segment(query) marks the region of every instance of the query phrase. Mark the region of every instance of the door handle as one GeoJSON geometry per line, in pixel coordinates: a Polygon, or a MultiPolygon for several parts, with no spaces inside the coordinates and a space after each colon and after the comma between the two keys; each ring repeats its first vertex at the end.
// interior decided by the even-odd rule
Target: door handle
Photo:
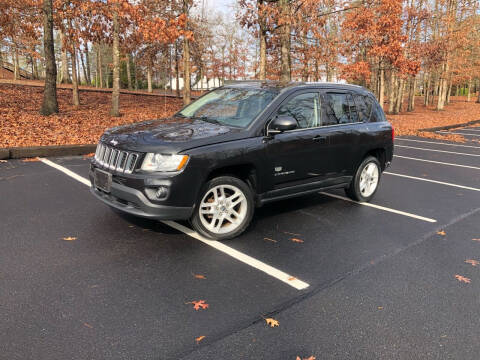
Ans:
{"type": "Polygon", "coordinates": [[[312,140],[316,142],[322,143],[326,143],[327,136],[326,138],[326,136],[318,135],[312,138],[312,140]]]}

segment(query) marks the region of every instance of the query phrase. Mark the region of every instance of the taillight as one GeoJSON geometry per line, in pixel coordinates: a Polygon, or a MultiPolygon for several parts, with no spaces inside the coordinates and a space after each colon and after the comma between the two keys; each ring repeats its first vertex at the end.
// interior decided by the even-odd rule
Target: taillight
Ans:
{"type": "Polygon", "coordinates": [[[395,136],[395,132],[393,127],[392,125],[391,133],[392,143],[394,140],[395,136]]]}

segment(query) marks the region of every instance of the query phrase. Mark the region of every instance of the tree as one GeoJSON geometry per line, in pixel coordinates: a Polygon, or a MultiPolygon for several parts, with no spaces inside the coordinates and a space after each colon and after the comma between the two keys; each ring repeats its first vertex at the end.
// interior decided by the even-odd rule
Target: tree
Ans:
{"type": "Polygon", "coordinates": [[[46,64],[46,72],[43,103],[40,112],[43,115],[50,115],[54,113],[58,113],[58,108],[56,88],[56,80],[57,72],[56,68],[54,47],[53,32],[53,11],[52,0],[43,0],[44,34],[44,49],[46,64]]]}
{"type": "Polygon", "coordinates": [[[112,100],[112,104],[111,115],[116,117],[120,116],[119,109],[120,81],[120,76],[119,72],[120,64],[119,36],[119,28],[118,13],[118,9],[115,7],[113,10],[113,73],[113,81],[112,100]]]}

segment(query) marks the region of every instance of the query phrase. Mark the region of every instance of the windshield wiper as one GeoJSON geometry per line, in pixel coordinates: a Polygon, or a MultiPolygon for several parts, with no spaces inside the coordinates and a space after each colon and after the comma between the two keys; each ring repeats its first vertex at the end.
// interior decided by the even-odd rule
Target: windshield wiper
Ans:
{"type": "Polygon", "coordinates": [[[204,121],[207,122],[214,124],[223,125],[222,123],[215,119],[207,117],[208,116],[201,116],[197,117],[193,117],[193,119],[198,120],[204,121]]]}

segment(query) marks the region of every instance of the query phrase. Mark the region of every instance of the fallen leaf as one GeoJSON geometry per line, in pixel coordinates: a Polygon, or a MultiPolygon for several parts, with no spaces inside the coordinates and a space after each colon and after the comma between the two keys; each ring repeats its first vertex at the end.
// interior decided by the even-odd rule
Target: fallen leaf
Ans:
{"type": "Polygon", "coordinates": [[[455,274],[455,277],[458,281],[466,283],[470,283],[471,281],[472,280],[468,278],[457,274],[456,276],[455,274]]]}
{"type": "Polygon", "coordinates": [[[76,237],[66,237],[62,238],[64,241],[73,241],[77,239],[76,237]]]}
{"type": "Polygon", "coordinates": [[[290,240],[293,242],[300,243],[304,243],[304,241],[300,239],[296,238],[291,238],[290,240]]]}
{"type": "Polygon", "coordinates": [[[0,163],[7,163],[7,160],[0,160],[0,163]]]}
{"type": "Polygon", "coordinates": [[[471,265],[475,267],[479,265],[480,263],[479,261],[472,259],[468,259],[464,261],[466,262],[465,263],[471,264],[471,265]]]}
{"type": "Polygon", "coordinates": [[[292,281],[297,280],[297,278],[292,276],[293,277],[288,278],[288,281],[292,281]]]}
{"type": "Polygon", "coordinates": [[[25,162],[37,162],[41,160],[37,157],[33,157],[35,158],[26,158],[21,161],[25,162]]]}
{"type": "Polygon", "coordinates": [[[95,154],[96,153],[91,153],[83,155],[83,159],[85,159],[93,157],[95,154]]]}
{"type": "Polygon", "coordinates": [[[193,276],[197,279],[206,279],[206,276],[199,274],[194,274],[192,273],[193,276]]]}
{"type": "Polygon", "coordinates": [[[201,300],[197,301],[194,301],[186,303],[189,304],[193,304],[194,306],[194,308],[197,312],[200,309],[207,309],[209,306],[209,304],[205,303],[205,300],[201,300]]]}
{"type": "Polygon", "coordinates": [[[279,322],[276,320],[272,318],[265,318],[265,320],[267,324],[268,325],[273,328],[274,327],[279,326],[279,322]]]}
{"type": "Polygon", "coordinates": [[[440,230],[442,231],[438,231],[437,234],[443,236],[447,235],[446,234],[444,230],[440,230]]]}
{"type": "Polygon", "coordinates": [[[197,344],[205,338],[205,336],[199,336],[201,337],[198,337],[194,340],[198,343],[197,344]]]}
{"type": "Polygon", "coordinates": [[[264,240],[273,242],[277,243],[277,240],[272,239],[267,237],[265,237],[264,240]]]}
{"type": "MultiPolygon", "coordinates": [[[[311,356],[307,358],[303,358],[303,360],[316,360],[316,357],[312,356],[311,356]]],[[[296,360],[302,360],[302,357],[301,359],[298,355],[296,358],[296,360]]]]}
{"type": "Polygon", "coordinates": [[[93,328],[93,326],[85,322],[83,325],[89,328],[93,328]]]}
{"type": "Polygon", "coordinates": [[[383,307],[381,306],[376,307],[379,309],[377,310],[383,310],[383,307]]]}
{"type": "Polygon", "coordinates": [[[476,241],[480,242],[480,238],[476,238],[472,239],[472,241],[476,241]]]}

